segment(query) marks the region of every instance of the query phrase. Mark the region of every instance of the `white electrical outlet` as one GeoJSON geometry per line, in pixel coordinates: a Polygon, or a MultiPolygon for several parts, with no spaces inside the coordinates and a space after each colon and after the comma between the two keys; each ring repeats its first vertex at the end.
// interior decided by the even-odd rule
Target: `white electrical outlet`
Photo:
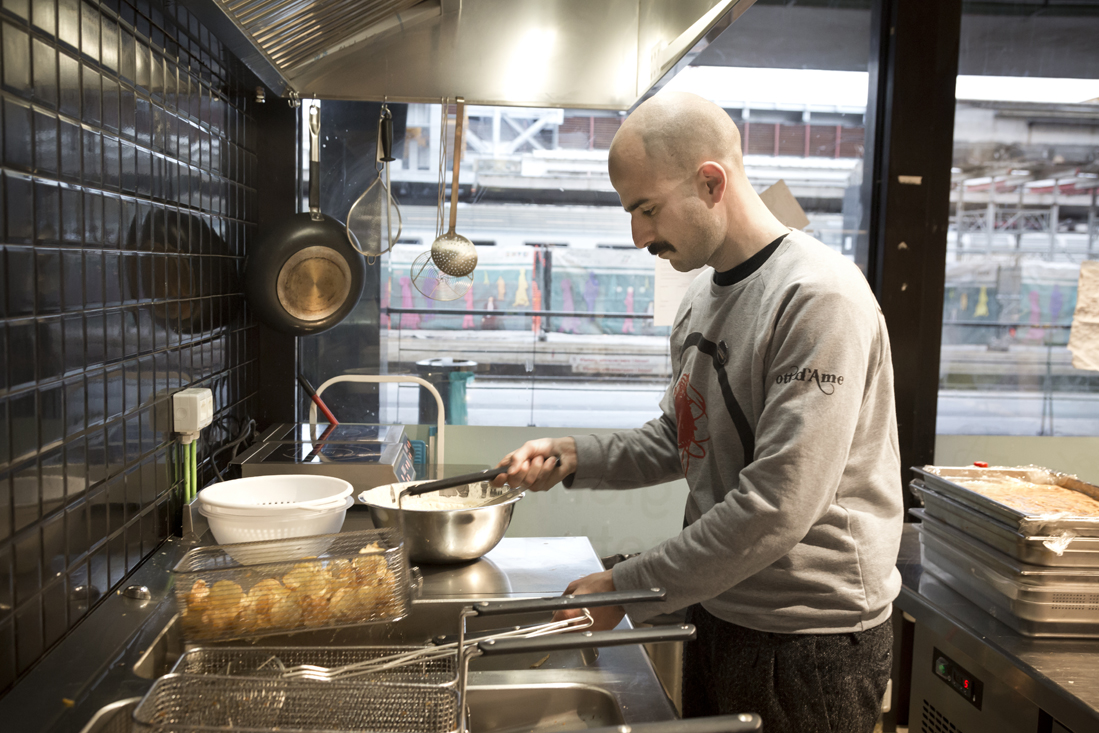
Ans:
{"type": "Polygon", "coordinates": [[[213,412],[213,401],[211,389],[205,388],[189,388],[173,394],[173,430],[177,433],[197,433],[212,422],[213,412]]]}

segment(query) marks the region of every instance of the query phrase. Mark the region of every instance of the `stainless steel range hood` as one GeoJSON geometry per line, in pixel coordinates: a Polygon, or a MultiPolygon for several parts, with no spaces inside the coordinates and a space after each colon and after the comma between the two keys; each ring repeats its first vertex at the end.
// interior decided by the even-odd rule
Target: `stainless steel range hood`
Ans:
{"type": "Polygon", "coordinates": [[[463,96],[469,104],[598,109],[628,109],[679,64],[690,58],[747,9],[755,0],[180,0],[276,94],[309,98],[431,103],[445,97],[463,96]]]}

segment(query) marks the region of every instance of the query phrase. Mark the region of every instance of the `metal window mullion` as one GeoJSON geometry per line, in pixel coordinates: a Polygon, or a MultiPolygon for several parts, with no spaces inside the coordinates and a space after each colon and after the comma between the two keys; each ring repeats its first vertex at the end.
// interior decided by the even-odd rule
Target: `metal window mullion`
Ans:
{"type": "Polygon", "coordinates": [[[902,472],[897,485],[907,485],[909,466],[933,463],[942,325],[947,222],[949,215],[955,97],[962,10],[962,0],[947,0],[919,5],[902,0],[873,0],[871,11],[870,93],[867,108],[867,154],[869,158],[863,189],[867,258],[868,278],[880,304],[890,333],[902,472]],[[920,186],[900,182],[900,176],[920,176],[920,186]]]}

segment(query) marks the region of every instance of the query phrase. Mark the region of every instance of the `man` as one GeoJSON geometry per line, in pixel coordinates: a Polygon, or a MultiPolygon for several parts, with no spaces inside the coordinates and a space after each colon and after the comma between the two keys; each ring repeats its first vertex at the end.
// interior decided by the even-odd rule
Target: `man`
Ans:
{"type": "MultiPolygon", "coordinates": [[[[607,435],[531,441],[505,458],[508,483],[544,491],[562,480],[570,488],[632,488],[685,477],[690,488],[683,531],[660,545],[607,571],[573,581],[566,592],[581,593],[659,586],[668,590],[665,603],[629,607],[634,621],[686,607],[699,636],[684,652],[684,716],[759,712],[766,731],[872,731],[877,720],[891,665],[891,604],[901,586],[896,564],[903,512],[890,351],[883,315],[858,268],[813,238],[783,226],[765,207],[745,176],[737,128],[721,108],[694,95],[662,92],[639,106],[618,131],[609,154],[610,179],[631,217],[635,245],[669,261],[680,272],[710,265],[715,272],[695,279],[678,311],[670,340],[674,379],[661,404],[663,415],[640,428],[607,435]]],[[[598,628],[614,628],[625,613],[622,607],[595,610],[598,628]]]]}

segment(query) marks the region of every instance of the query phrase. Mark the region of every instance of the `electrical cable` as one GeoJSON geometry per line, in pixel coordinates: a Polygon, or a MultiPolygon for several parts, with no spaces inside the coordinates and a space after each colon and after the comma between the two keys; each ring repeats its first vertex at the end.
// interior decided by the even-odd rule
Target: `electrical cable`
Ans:
{"type": "Polygon", "coordinates": [[[189,476],[188,493],[189,501],[194,501],[195,497],[194,487],[196,482],[196,442],[194,441],[188,444],[189,451],[188,455],[189,467],[189,476]]]}
{"type": "MultiPolygon", "coordinates": [[[[210,460],[219,481],[225,481],[222,471],[218,468],[216,460],[219,455],[229,449],[234,449],[253,434],[256,424],[254,419],[249,419],[245,425],[239,437],[225,444],[212,453],[210,460]]],[[[233,457],[236,456],[234,451],[233,457]]]]}
{"type": "Polygon", "coordinates": [[[182,467],[183,498],[185,503],[190,503],[189,493],[190,489],[190,471],[189,448],[187,443],[180,443],[180,463],[182,467]]]}
{"type": "Polygon", "coordinates": [[[196,497],[198,487],[199,473],[198,469],[199,463],[198,453],[200,445],[200,441],[204,441],[205,440],[201,434],[195,441],[196,445],[195,473],[196,481],[196,497]]]}
{"type": "Polygon", "coordinates": [[[198,475],[197,454],[198,443],[196,439],[192,444],[192,500],[197,496],[198,475]]]}
{"type": "Polygon", "coordinates": [[[217,449],[211,456],[211,463],[220,482],[225,480],[221,471],[218,467],[216,461],[217,456],[226,451],[232,449],[232,457],[236,456],[238,446],[244,441],[254,435],[256,424],[253,419],[249,419],[242,430],[241,434],[235,439],[217,449]]]}

